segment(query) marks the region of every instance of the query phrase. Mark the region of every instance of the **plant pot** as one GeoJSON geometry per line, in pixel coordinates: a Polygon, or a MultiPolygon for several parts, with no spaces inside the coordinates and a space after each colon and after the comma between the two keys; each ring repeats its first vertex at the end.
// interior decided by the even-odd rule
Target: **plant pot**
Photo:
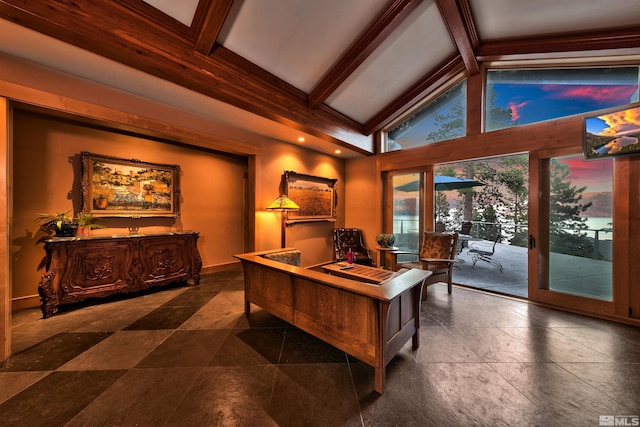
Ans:
{"type": "Polygon", "coordinates": [[[77,228],[77,224],[71,223],[62,223],[59,229],[57,226],[55,229],[55,233],[56,237],[73,237],[75,233],[77,228]]]}
{"type": "Polygon", "coordinates": [[[94,204],[97,210],[98,209],[106,209],[108,205],[108,199],[102,196],[94,200],[94,204]]]}
{"type": "Polygon", "coordinates": [[[78,226],[77,229],[76,236],[79,237],[89,237],[90,235],[91,228],[90,227],[82,226],[78,226]]]}

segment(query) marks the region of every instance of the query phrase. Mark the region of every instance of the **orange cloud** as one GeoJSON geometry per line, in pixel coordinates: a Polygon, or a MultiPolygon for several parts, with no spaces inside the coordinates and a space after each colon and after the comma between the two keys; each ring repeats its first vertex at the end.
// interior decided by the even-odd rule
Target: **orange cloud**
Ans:
{"type": "Polygon", "coordinates": [[[527,105],[527,101],[517,104],[513,102],[509,102],[508,107],[511,111],[511,120],[516,120],[520,118],[520,116],[519,109],[526,105],[527,105]]]}
{"type": "Polygon", "coordinates": [[[598,117],[606,123],[608,127],[599,134],[609,136],[622,135],[632,133],[640,132],[640,107],[603,115],[598,117]]]}
{"type": "Polygon", "coordinates": [[[597,101],[606,101],[610,102],[616,100],[629,100],[633,93],[637,90],[637,86],[625,85],[593,86],[587,85],[583,86],[571,85],[558,85],[553,84],[541,86],[543,90],[552,94],[553,98],[576,98],[589,99],[597,101]]]}

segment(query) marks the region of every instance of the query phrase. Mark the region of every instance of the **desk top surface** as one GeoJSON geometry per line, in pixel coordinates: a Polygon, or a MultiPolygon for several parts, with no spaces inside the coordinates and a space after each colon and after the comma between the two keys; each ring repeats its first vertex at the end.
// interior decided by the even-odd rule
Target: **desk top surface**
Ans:
{"type": "Polygon", "coordinates": [[[325,272],[351,279],[362,280],[378,284],[395,276],[400,274],[400,273],[388,270],[356,264],[349,264],[345,262],[339,262],[321,266],[325,272]]]}

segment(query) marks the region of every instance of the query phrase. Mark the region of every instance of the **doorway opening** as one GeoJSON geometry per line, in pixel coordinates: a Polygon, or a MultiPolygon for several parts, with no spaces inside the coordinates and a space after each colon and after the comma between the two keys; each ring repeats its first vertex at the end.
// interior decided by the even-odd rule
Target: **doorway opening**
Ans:
{"type": "Polygon", "coordinates": [[[436,229],[459,232],[457,260],[453,274],[453,281],[458,284],[513,296],[528,297],[528,203],[529,159],[527,154],[512,155],[438,165],[434,170],[434,217],[436,229]],[[439,186],[437,182],[446,180],[441,177],[450,177],[456,180],[448,186],[439,186]]]}

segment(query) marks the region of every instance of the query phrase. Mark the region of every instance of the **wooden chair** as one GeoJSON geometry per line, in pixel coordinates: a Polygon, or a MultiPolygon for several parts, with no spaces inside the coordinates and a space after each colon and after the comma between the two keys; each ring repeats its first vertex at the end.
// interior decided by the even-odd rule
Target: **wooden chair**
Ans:
{"type": "Polygon", "coordinates": [[[424,234],[421,250],[419,254],[414,254],[419,256],[418,261],[406,262],[397,262],[397,256],[404,254],[411,254],[411,252],[401,251],[393,251],[394,259],[394,263],[393,268],[396,270],[402,268],[418,268],[434,272],[430,277],[426,279],[423,289],[422,300],[426,300],[426,289],[428,285],[439,282],[446,282],[449,295],[452,291],[452,276],[455,260],[458,237],[458,233],[447,233],[427,231],[424,234]]]}

